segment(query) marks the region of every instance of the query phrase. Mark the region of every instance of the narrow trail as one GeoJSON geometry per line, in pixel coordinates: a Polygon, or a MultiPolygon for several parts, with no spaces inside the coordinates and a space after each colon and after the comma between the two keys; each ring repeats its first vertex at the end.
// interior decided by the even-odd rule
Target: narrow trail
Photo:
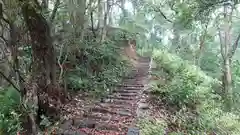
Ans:
{"type": "MultiPolygon", "coordinates": [[[[73,134],[84,135],[139,135],[139,130],[135,128],[137,117],[148,107],[145,104],[142,96],[148,82],[149,78],[150,64],[151,58],[141,57],[138,60],[136,65],[129,75],[123,78],[122,84],[116,86],[116,89],[112,91],[112,94],[108,95],[103,101],[97,102],[86,111],[84,113],[81,117],[72,118],[71,127],[79,132],[73,134]]],[[[62,133],[63,135],[72,134],[74,133],[62,133]]]]}

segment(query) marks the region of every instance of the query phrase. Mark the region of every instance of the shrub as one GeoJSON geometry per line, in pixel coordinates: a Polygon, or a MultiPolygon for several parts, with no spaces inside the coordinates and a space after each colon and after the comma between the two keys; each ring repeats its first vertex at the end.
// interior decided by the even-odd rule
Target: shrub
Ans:
{"type": "MultiPolygon", "coordinates": [[[[153,58],[161,68],[163,68],[165,72],[166,70],[170,73],[171,77],[171,81],[168,82],[163,89],[164,89],[165,93],[167,91],[169,97],[167,97],[170,103],[171,102],[173,103],[171,104],[176,104],[180,106],[191,106],[199,103],[207,99],[209,96],[213,97],[217,95],[214,95],[212,87],[221,83],[218,81],[208,76],[198,68],[196,66],[190,65],[189,66],[188,62],[183,60],[179,57],[163,51],[155,51],[153,54],[153,58]]],[[[161,87],[156,89],[161,91],[161,87]]]]}
{"type": "Polygon", "coordinates": [[[165,130],[167,126],[165,121],[154,120],[142,119],[144,120],[140,120],[138,123],[138,127],[140,128],[140,133],[143,135],[165,135],[166,130],[165,132],[165,130]]]}
{"type": "Polygon", "coordinates": [[[20,96],[19,92],[12,88],[9,88],[5,89],[0,89],[0,107],[1,105],[0,114],[0,134],[16,135],[17,131],[19,131],[22,129],[21,126],[20,118],[21,116],[19,104],[20,104],[20,96]]]}
{"type": "Polygon", "coordinates": [[[153,58],[158,65],[160,67],[169,73],[170,77],[169,81],[160,87],[158,86],[156,80],[153,84],[153,93],[157,96],[161,97],[168,104],[177,106],[178,108],[175,113],[177,120],[176,122],[189,132],[189,134],[193,134],[193,130],[200,133],[206,133],[213,132],[223,134],[233,134],[240,133],[239,117],[233,113],[227,113],[222,110],[222,103],[220,95],[216,94],[219,89],[214,88],[220,88],[220,84],[221,84],[218,80],[206,75],[206,74],[197,67],[188,63],[188,61],[185,61],[176,55],[168,53],[165,51],[158,51],[153,51],[153,58]]]}
{"type": "Polygon", "coordinates": [[[100,45],[96,46],[94,42],[92,43],[94,44],[87,46],[89,47],[82,47],[81,52],[82,60],[77,64],[75,69],[67,73],[67,78],[68,86],[74,89],[75,90],[82,90],[86,91],[91,92],[95,95],[101,96],[106,94],[113,86],[121,81],[121,77],[125,75],[128,71],[128,64],[126,60],[121,56],[119,47],[117,47],[116,43],[111,41],[107,41],[100,45]]]}

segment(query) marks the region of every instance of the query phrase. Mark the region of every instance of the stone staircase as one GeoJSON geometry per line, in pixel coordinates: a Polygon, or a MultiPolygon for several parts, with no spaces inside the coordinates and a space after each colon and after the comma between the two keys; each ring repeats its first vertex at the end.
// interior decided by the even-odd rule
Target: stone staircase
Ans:
{"type": "Polygon", "coordinates": [[[151,59],[149,58],[140,57],[136,66],[128,76],[123,78],[122,84],[116,86],[116,89],[112,91],[110,95],[102,101],[98,102],[93,106],[89,108],[89,110],[84,113],[83,117],[79,118],[74,118],[70,124],[76,129],[84,130],[85,132],[63,133],[63,135],[71,134],[82,135],[117,135],[139,135],[139,131],[135,126],[137,117],[141,117],[144,111],[148,109],[148,105],[144,101],[143,92],[145,89],[146,84],[148,84],[149,75],[150,67],[150,63],[151,59]]]}

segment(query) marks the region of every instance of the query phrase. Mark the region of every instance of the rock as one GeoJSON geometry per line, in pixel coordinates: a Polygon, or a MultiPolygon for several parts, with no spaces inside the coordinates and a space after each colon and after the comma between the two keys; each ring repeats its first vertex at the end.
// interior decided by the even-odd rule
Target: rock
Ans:
{"type": "Polygon", "coordinates": [[[149,111],[140,109],[138,108],[136,112],[137,116],[137,117],[141,118],[145,118],[149,116],[149,111]]]}
{"type": "Polygon", "coordinates": [[[139,108],[145,110],[149,109],[149,107],[147,103],[141,103],[140,101],[139,106],[139,108]]]}
{"type": "Polygon", "coordinates": [[[131,112],[127,111],[126,111],[121,110],[117,111],[117,115],[118,114],[122,116],[132,116],[131,112]]]}
{"type": "Polygon", "coordinates": [[[79,128],[95,128],[96,124],[97,123],[93,120],[89,119],[73,119],[73,126],[79,128]]]}
{"type": "Polygon", "coordinates": [[[115,131],[119,131],[119,125],[106,123],[102,123],[98,125],[97,125],[96,129],[101,130],[108,130],[115,131]]]}
{"type": "Polygon", "coordinates": [[[139,135],[139,129],[135,127],[130,127],[132,128],[128,128],[128,130],[127,135],[139,135]]]}
{"type": "Polygon", "coordinates": [[[87,135],[87,134],[81,131],[69,130],[67,130],[62,133],[58,135],[87,135]]]}
{"type": "Polygon", "coordinates": [[[59,128],[65,130],[69,129],[72,125],[73,121],[71,120],[66,120],[61,124],[60,124],[59,128]]]}

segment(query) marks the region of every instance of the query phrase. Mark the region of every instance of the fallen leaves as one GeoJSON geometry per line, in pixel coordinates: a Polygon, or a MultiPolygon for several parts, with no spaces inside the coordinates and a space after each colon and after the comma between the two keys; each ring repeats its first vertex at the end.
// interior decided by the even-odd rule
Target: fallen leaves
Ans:
{"type": "MultiPolygon", "coordinates": [[[[90,100],[85,96],[86,94],[76,96],[74,99],[63,107],[62,112],[64,119],[71,119],[78,120],[75,118],[79,118],[79,121],[84,121],[88,119],[92,120],[96,122],[94,127],[88,128],[90,127],[83,127],[79,128],[78,126],[73,127],[73,124],[71,127],[76,131],[80,131],[88,135],[126,135],[127,133],[128,127],[135,125],[137,115],[136,112],[138,105],[140,95],[146,82],[145,72],[148,72],[149,65],[142,65],[138,63],[139,73],[136,69],[133,74],[134,77],[129,78],[126,80],[126,84],[119,85],[118,87],[119,89],[113,92],[117,95],[113,94],[111,98],[114,101],[106,103],[95,103],[91,100],[90,100]]],[[[147,64],[147,62],[144,63],[147,64]]]]}

